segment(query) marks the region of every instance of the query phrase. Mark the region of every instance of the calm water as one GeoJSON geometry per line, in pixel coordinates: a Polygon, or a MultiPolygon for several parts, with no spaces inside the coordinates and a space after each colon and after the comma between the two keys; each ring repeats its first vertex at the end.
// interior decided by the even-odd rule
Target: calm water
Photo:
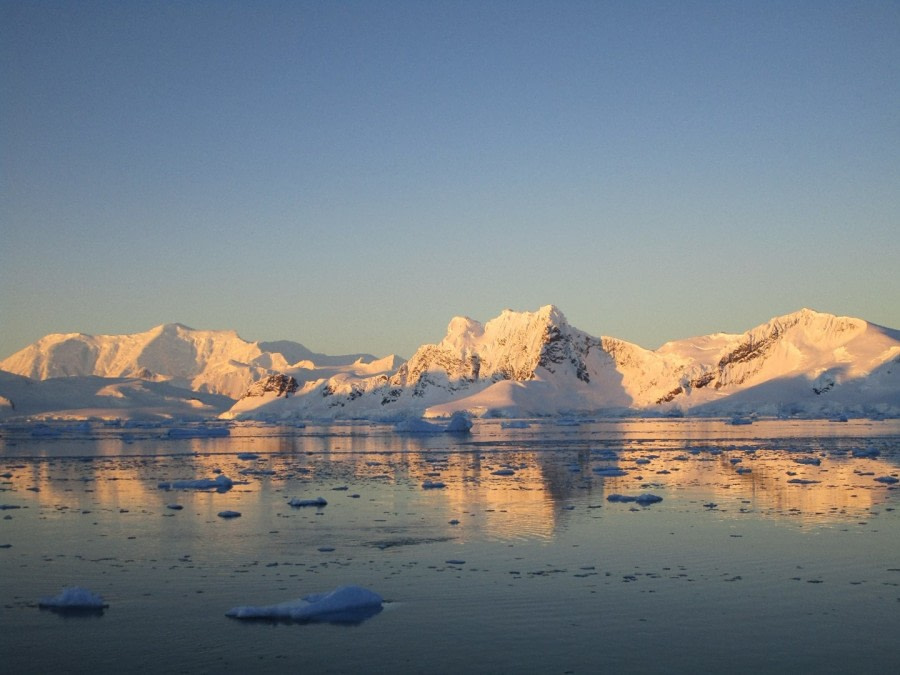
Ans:
{"type": "Polygon", "coordinates": [[[468,435],[396,435],[386,426],[234,427],[229,438],[170,439],[165,428],[1,428],[0,439],[0,505],[0,530],[0,651],[5,672],[218,672],[250,668],[255,672],[536,672],[897,672],[900,640],[900,488],[875,478],[900,477],[900,422],[765,421],[742,427],[700,420],[608,421],[572,426],[543,423],[512,430],[485,419],[468,435]],[[231,606],[272,604],[348,584],[367,586],[388,600],[383,612],[359,625],[244,623],[224,617],[231,606]],[[110,606],[102,615],[70,617],[38,609],[37,600],[78,584],[103,595],[110,606]],[[159,489],[159,482],[214,477],[218,471],[240,482],[227,492],[159,489]],[[664,501],[647,507],[606,501],[611,494],[658,494],[664,501]],[[290,508],[291,497],[327,499],[325,508],[290,508]],[[242,512],[231,521],[216,517],[225,508],[242,512]],[[621,468],[625,476],[602,476],[597,470],[621,468]],[[444,482],[444,489],[422,489],[425,480],[444,482]]]}

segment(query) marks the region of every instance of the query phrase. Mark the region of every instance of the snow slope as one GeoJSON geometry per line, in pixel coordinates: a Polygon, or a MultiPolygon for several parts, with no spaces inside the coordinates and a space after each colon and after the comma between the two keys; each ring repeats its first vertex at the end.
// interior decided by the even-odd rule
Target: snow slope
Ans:
{"type": "Polygon", "coordinates": [[[90,375],[109,378],[138,378],[153,382],[165,382],[194,391],[221,394],[237,400],[255,381],[272,374],[289,371],[296,361],[301,361],[300,369],[318,368],[313,359],[319,359],[322,365],[338,368],[357,361],[375,359],[370,355],[327,356],[311,352],[301,344],[292,342],[246,342],[233,331],[194,330],[179,323],[160,325],[147,332],[125,335],[52,334],[1,361],[0,369],[38,380],[53,378],[90,375]]]}
{"type": "Polygon", "coordinates": [[[54,378],[39,381],[0,370],[0,419],[18,418],[47,419],[114,419],[121,418],[160,419],[197,419],[217,416],[232,406],[233,400],[221,395],[192,391],[161,382],[151,382],[134,378],[102,378],[95,376],[85,376],[54,378]]]}
{"type": "Polygon", "coordinates": [[[407,415],[442,417],[461,410],[475,415],[528,416],[534,415],[667,413],[724,414],[745,413],[827,415],[849,412],[860,415],[900,415],[900,332],[851,318],[804,310],[776,318],[741,335],[717,334],[667,343],[654,352],[615,338],[593,337],[571,326],[555,306],[545,306],[535,312],[506,311],[485,325],[466,317],[452,318],[445,336],[438,344],[424,345],[395,372],[366,377],[347,372],[317,380],[310,379],[289,396],[246,397],[224,415],[232,418],[251,417],[360,418],[393,419],[407,415]]]}

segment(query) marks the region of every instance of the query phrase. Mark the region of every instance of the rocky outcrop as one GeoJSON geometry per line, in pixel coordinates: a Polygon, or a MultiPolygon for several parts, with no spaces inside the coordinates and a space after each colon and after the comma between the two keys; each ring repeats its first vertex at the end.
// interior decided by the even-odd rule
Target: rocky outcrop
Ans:
{"type": "Polygon", "coordinates": [[[274,393],[276,398],[283,396],[286,398],[292,394],[296,393],[299,388],[298,382],[294,377],[282,374],[275,374],[262,379],[251,385],[241,398],[263,397],[267,394],[274,393]]]}

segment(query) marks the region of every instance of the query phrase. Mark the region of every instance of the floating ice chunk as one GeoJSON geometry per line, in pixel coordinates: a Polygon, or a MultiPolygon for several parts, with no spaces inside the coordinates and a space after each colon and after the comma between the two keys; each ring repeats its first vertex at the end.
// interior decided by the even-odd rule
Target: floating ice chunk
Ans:
{"type": "Polygon", "coordinates": [[[215,489],[221,492],[229,490],[233,487],[234,481],[223,475],[218,475],[215,479],[203,478],[205,479],[184,480],[180,480],[168,482],[160,482],[157,486],[161,489],[215,489]]]}
{"type": "Polygon", "coordinates": [[[872,458],[880,456],[880,451],[874,447],[870,447],[865,449],[856,449],[852,450],[852,456],[856,458],[872,458]]]}
{"type": "Polygon", "coordinates": [[[79,587],[66,587],[59,595],[40,599],[37,605],[42,608],[69,610],[101,610],[109,606],[100,596],[85,588],[79,587]]]}
{"type": "Polygon", "coordinates": [[[795,478],[787,481],[789,484],[808,485],[820,483],[820,481],[808,479],[795,478]]]}
{"type": "Polygon", "coordinates": [[[750,425],[753,423],[751,418],[739,415],[734,415],[727,424],[734,425],[750,425]]]}
{"type": "Polygon", "coordinates": [[[0,510],[18,509],[22,507],[18,505],[6,504],[0,504],[0,510]]]}
{"type": "Polygon", "coordinates": [[[321,497],[310,499],[293,498],[287,502],[290,507],[323,507],[327,505],[327,501],[321,497]]]}
{"type": "Polygon", "coordinates": [[[434,481],[427,479],[423,482],[422,487],[425,489],[439,489],[447,487],[444,482],[438,481],[434,481]]]}
{"type": "Polygon", "coordinates": [[[608,477],[616,477],[623,476],[627,475],[627,471],[616,467],[596,467],[592,470],[599,476],[608,477]]]}
{"type": "Polygon", "coordinates": [[[394,431],[400,433],[466,433],[470,431],[472,427],[472,421],[465,413],[457,412],[450,417],[449,422],[445,425],[433,423],[420,418],[410,417],[397,422],[394,426],[394,431]]]}
{"type": "Polygon", "coordinates": [[[259,458],[258,454],[248,452],[238,453],[237,458],[241,460],[254,460],[259,458]]]}
{"type": "Polygon", "coordinates": [[[183,505],[175,503],[171,503],[165,507],[171,510],[181,510],[183,509],[183,505]]]}
{"type": "Polygon", "coordinates": [[[465,413],[459,412],[454,412],[443,431],[447,433],[466,433],[470,431],[473,425],[471,420],[465,413]]]}
{"type": "Polygon", "coordinates": [[[627,503],[634,502],[643,505],[648,505],[660,502],[664,499],[659,496],[649,493],[645,493],[636,496],[617,494],[612,494],[607,497],[607,501],[612,502],[618,502],[627,503]]]}
{"type": "Polygon", "coordinates": [[[394,431],[400,433],[439,433],[443,432],[443,426],[429,422],[419,418],[408,418],[397,422],[394,426],[394,431]]]}
{"type": "Polygon", "coordinates": [[[501,428],[508,429],[522,429],[529,428],[530,424],[523,420],[513,420],[501,422],[501,428]]]}
{"type": "Polygon", "coordinates": [[[235,607],[226,612],[226,616],[233,618],[247,620],[261,619],[306,622],[359,623],[381,612],[383,600],[377,593],[359,586],[343,586],[327,593],[311,594],[300,599],[267,606],[243,606],[235,607]]]}
{"type": "Polygon", "coordinates": [[[492,472],[492,475],[501,476],[511,476],[515,474],[515,470],[507,468],[499,469],[492,472]]]}
{"type": "Polygon", "coordinates": [[[821,463],[821,459],[816,457],[800,457],[802,458],[797,458],[793,461],[798,464],[819,466],[821,463]]]}
{"type": "Polygon", "coordinates": [[[895,484],[900,482],[900,479],[892,476],[881,476],[876,478],[873,480],[886,484],[895,484]]]}
{"type": "Polygon", "coordinates": [[[455,559],[449,559],[451,560],[446,560],[445,563],[449,565],[464,565],[466,561],[465,560],[455,559]]]}
{"type": "Polygon", "coordinates": [[[240,512],[231,510],[224,510],[217,513],[218,517],[226,519],[241,517],[242,514],[240,512]]]}

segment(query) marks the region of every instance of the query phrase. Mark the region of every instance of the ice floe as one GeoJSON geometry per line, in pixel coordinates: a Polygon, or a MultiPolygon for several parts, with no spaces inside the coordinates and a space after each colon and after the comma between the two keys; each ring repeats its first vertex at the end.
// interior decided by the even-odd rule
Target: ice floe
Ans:
{"type": "Polygon", "coordinates": [[[607,497],[607,501],[612,502],[617,502],[628,503],[633,502],[642,505],[647,505],[661,502],[664,498],[650,493],[645,493],[640,495],[635,496],[619,494],[612,494],[607,497]]]}
{"type": "Polygon", "coordinates": [[[892,476],[881,476],[876,478],[873,480],[886,484],[895,484],[900,482],[900,479],[892,476]]]}
{"type": "Polygon", "coordinates": [[[213,479],[207,478],[186,480],[166,481],[158,483],[159,489],[215,489],[221,492],[229,490],[233,487],[234,481],[223,474],[213,479]]]}
{"type": "Polygon", "coordinates": [[[472,422],[468,415],[460,412],[455,412],[446,424],[439,424],[427,421],[420,418],[411,417],[397,422],[394,426],[394,431],[400,433],[466,433],[470,431],[472,427],[472,422]]]}
{"type": "Polygon", "coordinates": [[[599,476],[606,477],[619,477],[627,475],[627,471],[616,467],[594,467],[593,472],[599,476]]]}
{"type": "Polygon", "coordinates": [[[288,501],[288,505],[292,507],[323,507],[327,505],[327,501],[321,497],[307,499],[293,498],[288,501]]]}
{"type": "Polygon", "coordinates": [[[60,610],[101,610],[109,606],[101,596],[85,588],[74,586],[64,588],[60,594],[56,596],[41,598],[37,604],[41,608],[60,610]]]}
{"type": "Polygon", "coordinates": [[[229,519],[241,517],[242,514],[240,512],[232,510],[224,510],[217,513],[218,517],[225,519],[229,519]]]}
{"type": "Polygon", "coordinates": [[[343,586],[326,593],[311,594],[299,599],[266,606],[236,606],[225,613],[227,617],[246,620],[257,620],[261,619],[306,622],[359,623],[379,613],[382,609],[383,600],[381,596],[371,590],[358,586],[343,586]]]}

